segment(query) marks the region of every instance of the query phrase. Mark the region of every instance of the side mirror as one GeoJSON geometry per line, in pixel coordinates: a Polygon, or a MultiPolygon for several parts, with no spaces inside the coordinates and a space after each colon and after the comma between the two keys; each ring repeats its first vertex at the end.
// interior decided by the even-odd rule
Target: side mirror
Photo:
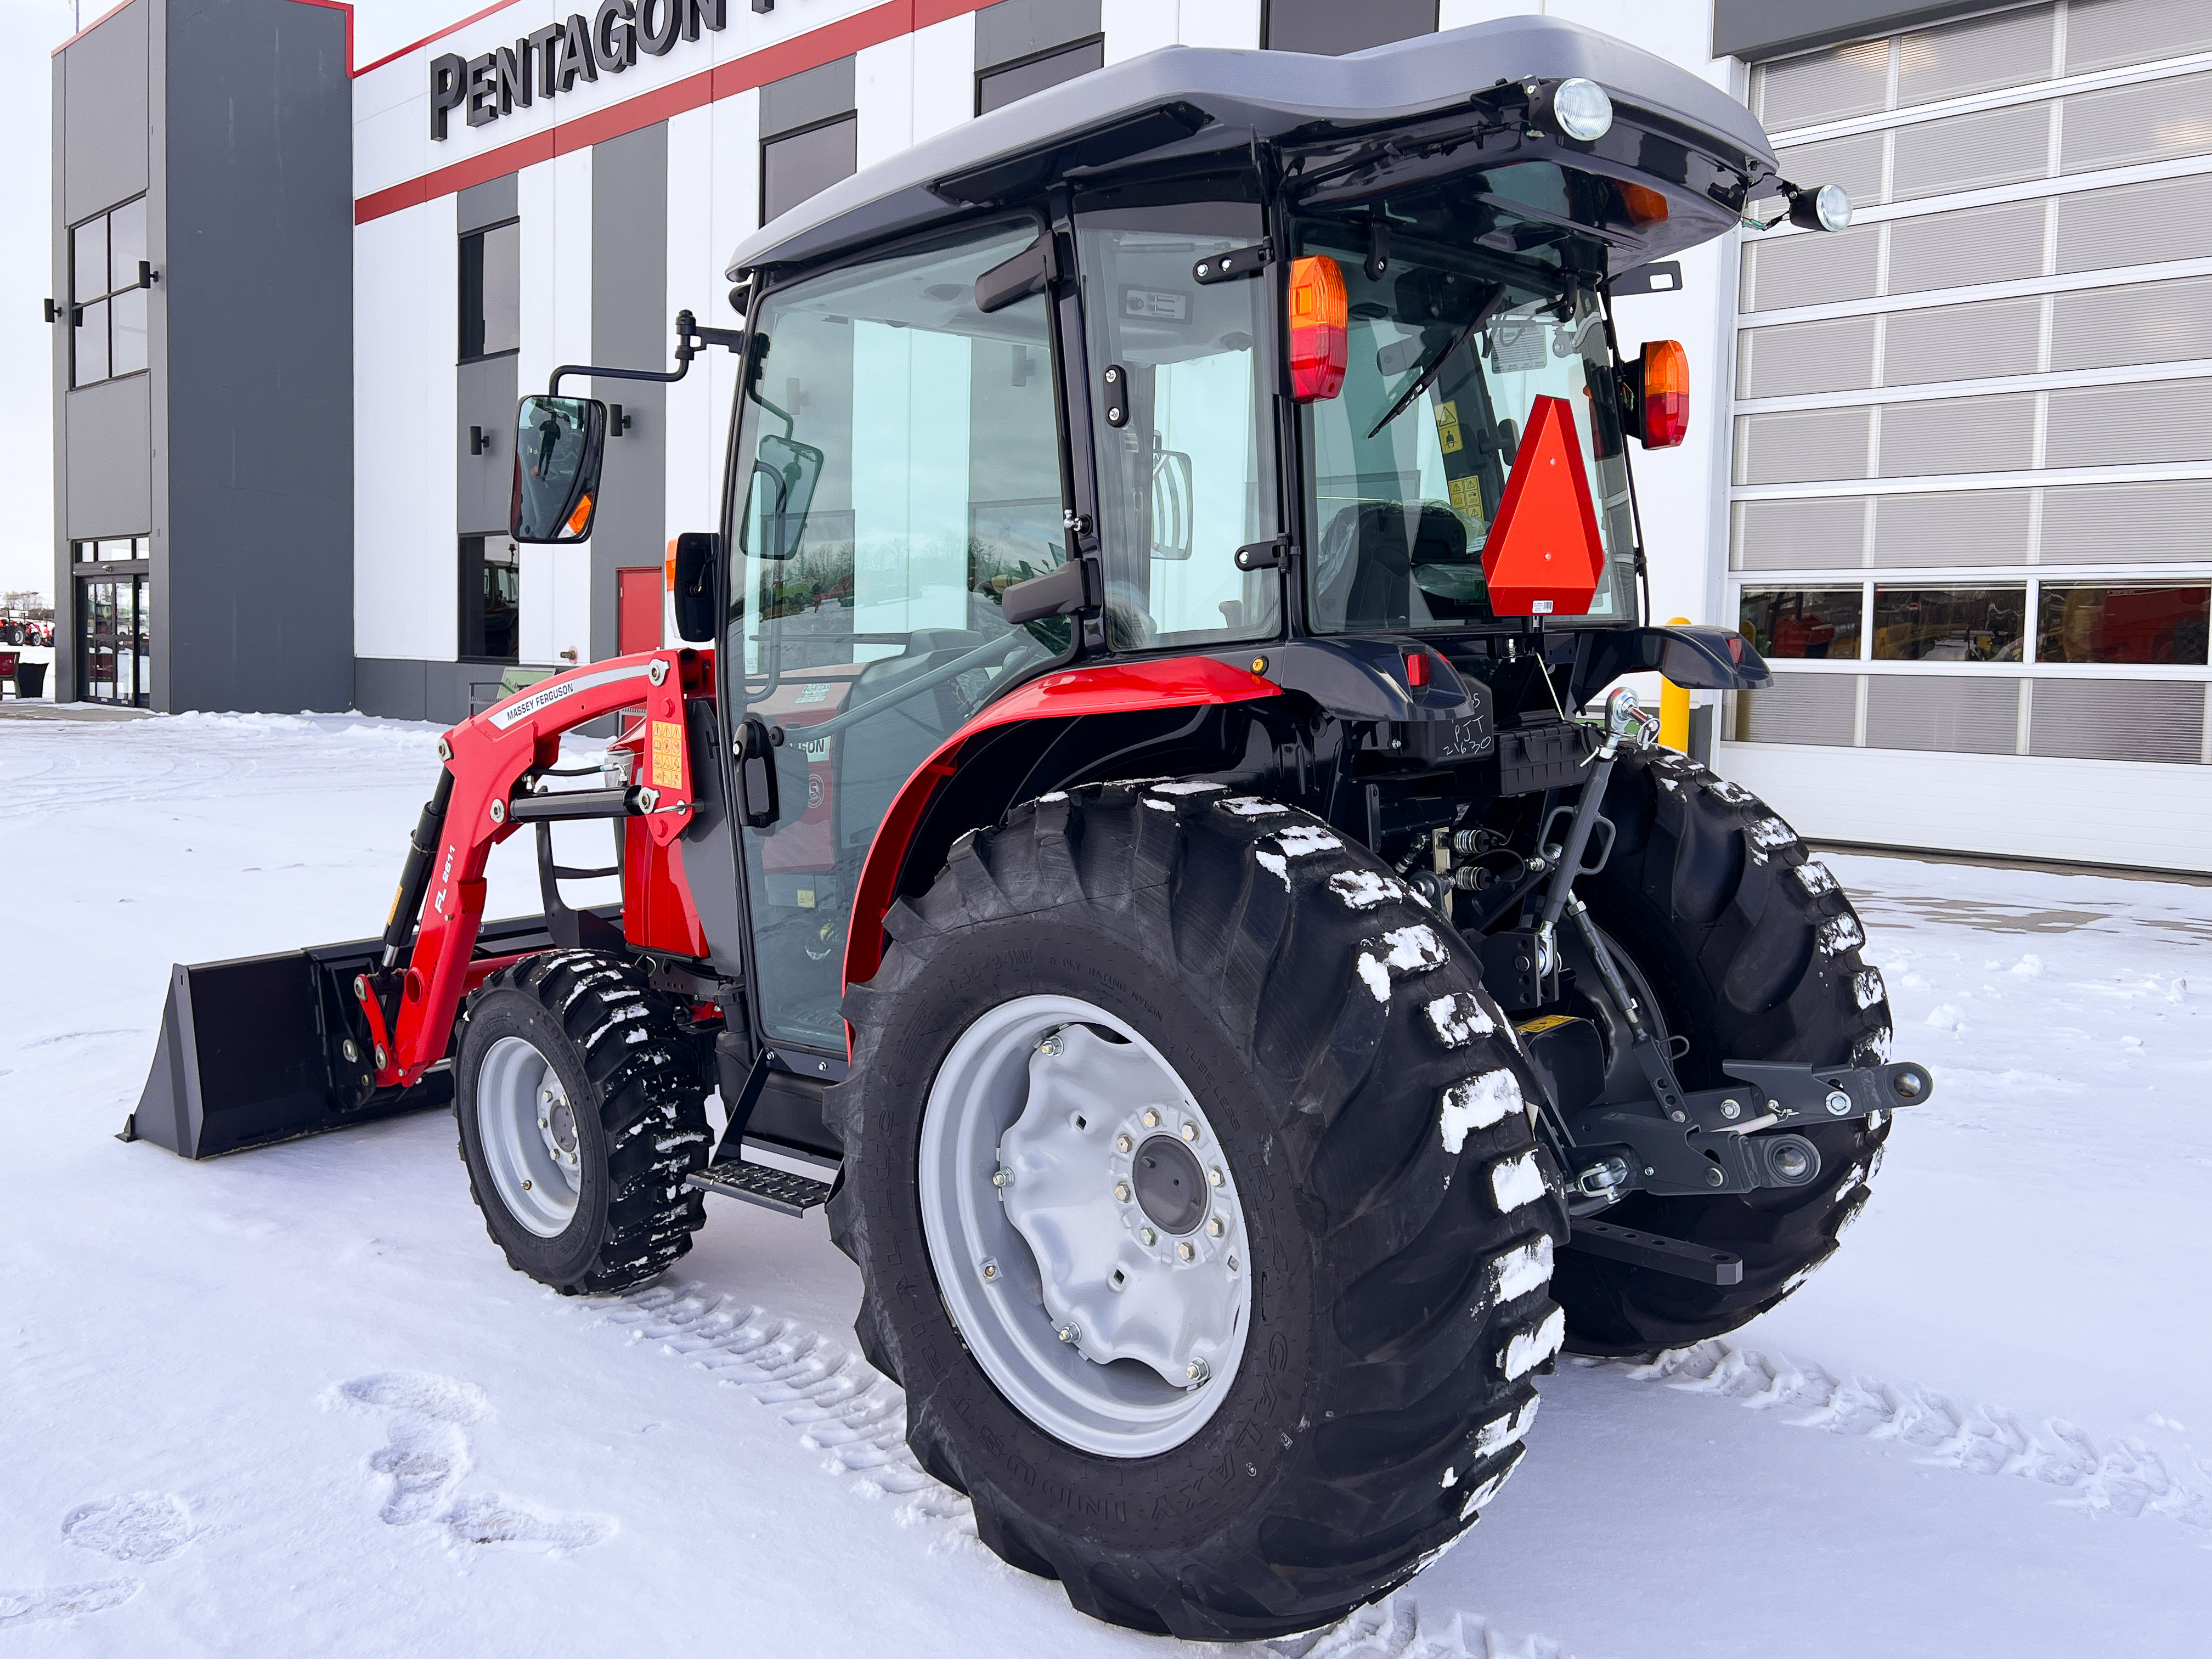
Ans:
{"type": "Polygon", "coordinates": [[[599,500],[600,471],[607,424],[606,406],[595,400],[541,396],[523,398],[519,408],[510,521],[511,538],[524,544],[579,543],[590,536],[599,500]]]}
{"type": "Polygon", "coordinates": [[[711,532],[683,532],[668,543],[666,580],[673,599],[678,636],[686,641],[706,641],[714,639],[719,618],[716,613],[714,583],[721,538],[711,532]]]}
{"type": "Polygon", "coordinates": [[[753,492],[748,515],[747,554],[764,559],[787,560],[796,556],[800,549],[812,495],[824,465],[823,452],[814,447],[782,435],[763,434],[759,441],[753,468],[753,492]]]}

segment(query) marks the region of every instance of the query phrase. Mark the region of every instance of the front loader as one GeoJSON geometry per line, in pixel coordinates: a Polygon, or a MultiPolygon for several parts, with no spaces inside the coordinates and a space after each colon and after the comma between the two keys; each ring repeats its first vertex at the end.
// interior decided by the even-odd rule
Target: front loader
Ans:
{"type": "Polygon", "coordinates": [[[1516,1466],[1557,1352],[1637,1353],[1731,1331],[1797,1288],[1863,1205],[1893,1110],[1929,1097],[1929,1073],[1891,1060],[1885,989],[1835,878],[1759,799],[1655,739],[1626,677],[1743,693],[1770,677],[1735,633],[1644,623],[1632,453],[1681,441],[1689,386],[1679,346],[1617,347],[1612,300],[1778,192],[1808,231],[1848,222],[1842,192],[1783,182],[1758,124],[1708,84],[1600,34],[1523,17],[1340,58],[1169,48],[996,111],[835,185],[745,240],[729,265],[737,330],[679,317],[675,368],[564,368],[518,417],[515,538],[575,544],[592,534],[606,412],[562,378],[678,379],[702,350],[735,352],[739,380],[719,526],[670,544],[678,645],[575,668],[452,728],[380,939],[179,970],[134,1134],[198,1158],[450,1101],[476,1203],[513,1266],[567,1294],[622,1291],[684,1253],[712,1193],[828,1222],[863,1274],[860,1342],[905,1392],[908,1441],[928,1471],[970,1496],[983,1541],[1103,1620],[1200,1639],[1255,1639],[1314,1627],[1392,1589],[1460,1536],[1516,1466]],[[569,907],[546,826],[589,817],[617,826],[621,906],[569,907]],[[485,857],[524,825],[538,834],[544,915],[485,922],[485,857]],[[590,777],[562,767],[562,735],[611,720],[617,733],[590,777]]]}

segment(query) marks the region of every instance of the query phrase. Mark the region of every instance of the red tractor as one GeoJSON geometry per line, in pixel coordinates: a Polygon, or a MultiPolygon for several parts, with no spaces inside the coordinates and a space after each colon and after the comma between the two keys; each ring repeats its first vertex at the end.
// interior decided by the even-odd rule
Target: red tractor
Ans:
{"type": "Polygon", "coordinates": [[[720,1193],[798,1215],[818,1205],[864,1277],[861,1346],[906,1392],[909,1443],[929,1472],[970,1496],[985,1543],[1103,1620],[1212,1640],[1308,1630],[1391,1589],[1456,1539],[1516,1466],[1555,1354],[1642,1352],[1733,1330],[1803,1282],[1864,1201],[1893,1109],[1928,1097],[1929,1073],[1891,1060],[1885,989],[1834,878],[1757,799],[1654,742],[1624,675],[1744,691],[1769,677],[1735,634],[1644,623],[1632,449],[1680,440],[1687,385],[1679,347],[1617,350],[1611,300],[1778,191],[1810,228],[1847,221],[1842,194],[1783,184],[1758,124],[1713,87],[1609,38],[1524,17],[1341,58],[1174,48],[1117,64],[981,118],[834,186],[745,240],[729,267],[741,330],[678,320],[675,370],[563,369],[520,410],[513,526],[518,541],[578,543],[592,532],[606,412],[562,379],[675,380],[709,347],[741,363],[720,527],[670,546],[680,646],[588,665],[543,681],[449,732],[382,939],[177,971],[157,1060],[130,1133],[197,1158],[450,1101],[476,1201],[513,1267],[567,1294],[622,1291],[671,1267],[720,1193]],[[582,817],[620,823],[620,911],[567,906],[546,826],[582,817]],[[484,921],[486,854],[526,824],[540,835],[543,916],[484,921]],[[613,717],[620,728],[596,787],[563,775],[562,734],[613,717]]]}

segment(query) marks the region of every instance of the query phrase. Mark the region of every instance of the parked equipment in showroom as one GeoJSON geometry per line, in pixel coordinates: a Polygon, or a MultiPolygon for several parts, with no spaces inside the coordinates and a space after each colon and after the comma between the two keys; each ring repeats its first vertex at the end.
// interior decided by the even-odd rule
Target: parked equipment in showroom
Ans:
{"type": "Polygon", "coordinates": [[[176,971],[153,1076],[127,1133],[197,1158],[451,1101],[475,1200],[513,1266],[565,1293],[620,1291],[668,1268],[720,1193],[796,1216],[818,1206],[864,1277],[860,1345],[906,1392],[909,1443],[929,1472],[970,1496],[984,1542],[1104,1620],[1200,1639],[1254,1639],[1314,1627],[1391,1589],[1457,1538],[1516,1466],[1555,1354],[1638,1352],[1731,1331],[1797,1287],[1863,1205],[1893,1110],[1929,1097],[1929,1073],[1889,1059],[1889,1011],[1849,900],[1778,816],[1655,736],[1624,676],[1741,693],[1769,683],[1758,654],[1727,630],[1644,623],[1631,450],[1681,441],[1689,380],[1680,346],[1616,347],[1612,297],[1778,191],[1808,229],[1848,222],[1842,192],[1788,185],[1750,115],[1700,80],[1600,34],[1523,17],[1340,59],[1170,48],[990,113],[833,186],[745,240],[728,269],[742,329],[679,319],[674,370],[562,368],[520,410],[512,526],[517,541],[577,544],[592,534],[607,414],[563,378],[678,380],[702,350],[736,353],[738,388],[720,528],[676,538],[668,555],[680,645],[577,666],[452,728],[380,939],[176,971]],[[580,818],[617,825],[620,908],[571,904],[550,826],[580,818]],[[526,825],[538,836],[543,915],[484,921],[486,855],[526,825]],[[605,769],[563,769],[562,734],[615,720],[605,769]]]}

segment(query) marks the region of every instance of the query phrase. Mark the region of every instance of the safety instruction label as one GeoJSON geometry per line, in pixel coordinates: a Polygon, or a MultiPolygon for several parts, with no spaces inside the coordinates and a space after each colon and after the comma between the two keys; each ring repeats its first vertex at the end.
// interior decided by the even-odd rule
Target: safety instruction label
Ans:
{"type": "Polygon", "coordinates": [[[1449,480],[1448,486],[1450,506],[1464,518],[1478,524],[1485,520],[1480,480],[1473,475],[1449,480]]]}
{"type": "Polygon", "coordinates": [[[651,772],[653,787],[681,788],[684,781],[684,734],[681,722],[657,720],[651,722],[651,772]]]}
{"type": "Polygon", "coordinates": [[[1459,452],[1462,446],[1462,436],[1455,401],[1441,402],[1436,406],[1434,416],[1441,453],[1449,454],[1459,452]]]}

